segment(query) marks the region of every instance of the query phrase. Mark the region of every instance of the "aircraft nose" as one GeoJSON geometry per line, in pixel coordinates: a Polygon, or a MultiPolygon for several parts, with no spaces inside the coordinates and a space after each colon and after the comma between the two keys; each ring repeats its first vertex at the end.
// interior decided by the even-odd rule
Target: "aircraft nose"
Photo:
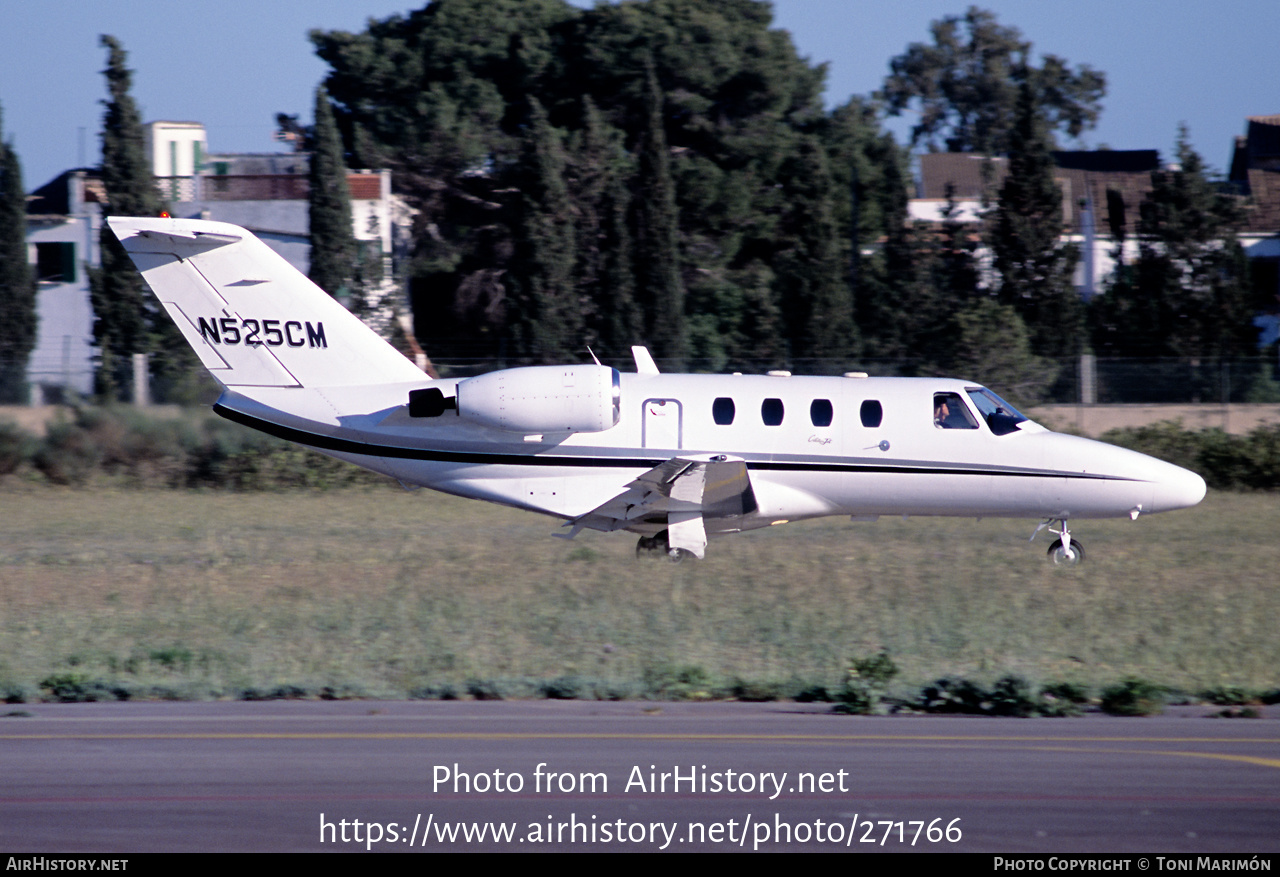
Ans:
{"type": "Polygon", "coordinates": [[[1203,478],[1194,472],[1167,463],[1167,468],[1155,482],[1153,502],[1156,511],[1165,511],[1196,506],[1206,495],[1206,484],[1203,478]]]}

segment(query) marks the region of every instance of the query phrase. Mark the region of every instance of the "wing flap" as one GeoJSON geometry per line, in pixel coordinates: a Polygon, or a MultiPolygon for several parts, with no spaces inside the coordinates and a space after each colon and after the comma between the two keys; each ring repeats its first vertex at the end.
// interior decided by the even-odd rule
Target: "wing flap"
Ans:
{"type": "MultiPolygon", "coordinates": [[[[672,458],[638,476],[620,493],[589,512],[570,522],[575,532],[584,528],[608,531],[623,529],[646,518],[665,516],[675,529],[690,532],[694,541],[698,541],[697,532],[702,530],[702,519],[740,516],[754,512],[757,506],[745,460],[721,455],[692,455],[672,458]],[[690,521],[698,518],[696,525],[690,521]]],[[[705,544],[705,534],[700,540],[705,544]]]]}

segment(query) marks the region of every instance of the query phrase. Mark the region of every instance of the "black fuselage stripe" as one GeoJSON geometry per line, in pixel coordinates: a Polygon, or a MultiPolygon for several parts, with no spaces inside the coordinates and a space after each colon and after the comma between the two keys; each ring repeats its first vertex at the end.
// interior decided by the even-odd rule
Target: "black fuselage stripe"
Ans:
{"type": "MultiPolygon", "coordinates": [[[[258,418],[216,403],[213,410],[222,417],[273,436],[320,450],[364,456],[466,464],[584,468],[652,469],[667,461],[668,457],[647,459],[643,458],[492,453],[481,453],[405,447],[370,443],[309,432],[258,418]]],[[[889,473],[898,474],[955,475],[988,475],[1006,477],[1052,478],[1133,481],[1137,479],[1097,474],[937,467],[900,466],[873,464],[822,462],[746,461],[747,469],[756,471],[889,473]]]]}

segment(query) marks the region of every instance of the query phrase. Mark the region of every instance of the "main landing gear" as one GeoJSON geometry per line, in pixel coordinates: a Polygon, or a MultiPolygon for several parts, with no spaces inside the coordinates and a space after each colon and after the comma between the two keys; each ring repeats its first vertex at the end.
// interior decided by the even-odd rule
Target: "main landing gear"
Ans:
{"type": "Polygon", "coordinates": [[[693,557],[692,552],[678,548],[674,549],[669,546],[668,531],[664,530],[652,537],[639,537],[636,549],[636,557],[642,559],[660,556],[666,556],[671,562],[676,563],[682,562],[686,557],[693,557]]]}
{"type": "Polygon", "coordinates": [[[1083,562],[1085,558],[1085,554],[1082,543],[1070,537],[1066,519],[1049,519],[1039,525],[1033,534],[1032,541],[1041,530],[1048,528],[1049,532],[1059,537],[1049,546],[1048,553],[1049,561],[1056,566],[1075,566],[1083,562]],[[1056,529],[1052,527],[1055,521],[1060,526],[1056,529]]]}

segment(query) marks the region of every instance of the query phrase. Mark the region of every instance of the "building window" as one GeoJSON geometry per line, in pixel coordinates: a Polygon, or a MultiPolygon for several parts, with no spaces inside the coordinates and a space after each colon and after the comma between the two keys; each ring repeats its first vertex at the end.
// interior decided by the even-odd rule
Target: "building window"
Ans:
{"type": "Polygon", "coordinates": [[[782,400],[775,398],[764,399],[761,408],[761,413],[764,424],[770,426],[776,426],[782,423],[784,415],[784,406],[782,400]]]}
{"type": "Polygon", "coordinates": [[[36,247],[36,269],[38,281],[52,283],[75,283],[77,278],[75,248],[75,242],[53,242],[41,243],[37,242],[36,247]]]}
{"type": "Polygon", "coordinates": [[[722,397],[714,399],[712,412],[714,422],[718,425],[729,425],[733,423],[735,415],[735,402],[730,398],[722,397]]]}
{"type": "Polygon", "coordinates": [[[811,422],[816,427],[829,427],[833,420],[833,407],[831,402],[826,399],[816,399],[811,403],[810,412],[811,422]]]}

